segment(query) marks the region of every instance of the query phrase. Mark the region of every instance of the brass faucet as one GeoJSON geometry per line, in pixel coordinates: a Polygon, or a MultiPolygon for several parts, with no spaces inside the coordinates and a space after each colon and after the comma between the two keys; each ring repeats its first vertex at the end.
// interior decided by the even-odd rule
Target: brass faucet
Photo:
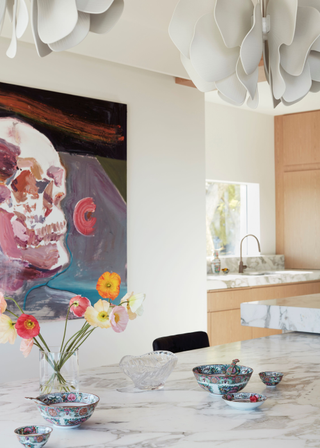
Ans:
{"type": "Polygon", "coordinates": [[[260,253],[261,251],[260,244],[258,239],[255,235],[251,234],[249,234],[242,238],[242,239],[240,243],[240,256],[239,269],[239,273],[243,273],[244,269],[248,268],[247,267],[247,266],[243,264],[242,257],[242,244],[243,240],[249,236],[251,236],[255,238],[257,242],[258,246],[258,249],[260,253]]]}

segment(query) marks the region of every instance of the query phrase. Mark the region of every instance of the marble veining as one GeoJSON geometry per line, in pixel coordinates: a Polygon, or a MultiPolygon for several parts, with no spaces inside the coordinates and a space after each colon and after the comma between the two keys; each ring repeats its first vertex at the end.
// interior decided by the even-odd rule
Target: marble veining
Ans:
{"type": "Polygon", "coordinates": [[[243,274],[224,274],[207,276],[207,291],[220,289],[235,288],[265,285],[300,282],[305,281],[313,281],[320,280],[320,270],[280,270],[278,271],[271,271],[264,275],[249,275],[245,273],[243,274]]]}
{"type": "MultiPolygon", "coordinates": [[[[246,447],[250,448],[319,447],[320,433],[319,417],[320,407],[319,397],[320,391],[318,355],[320,351],[320,337],[312,334],[289,333],[186,352],[178,354],[178,364],[166,383],[163,390],[137,393],[126,393],[117,391],[133,385],[117,366],[107,366],[83,371],[81,377],[81,388],[83,392],[90,392],[100,396],[101,400],[92,417],[77,429],[63,430],[53,429],[47,448],[156,448],[167,447],[190,448],[210,448],[214,447],[233,448],[246,447]],[[192,368],[198,365],[213,363],[228,363],[235,358],[239,358],[241,364],[254,368],[252,377],[244,391],[266,395],[268,399],[258,409],[250,411],[240,411],[227,406],[222,399],[201,389],[193,376],[192,368]],[[284,373],[283,381],[275,388],[269,389],[260,381],[258,373],[267,370],[280,371],[284,373]]],[[[0,447],[12,448],[20,446],[12,431],[19,426],[45,423],[34,404],[24,399],[25,396],[35,396],[38,391],[38,380],[2,384],[0,390],[0,447]]]]}
{"type": "Polygon", "coordinates": [[[245,326],[249,326],[265,328],[278,329],[289,331],[297,331],[315,333],[320,333],[320,294],[299,296],[255,302],[246,302],[241,304],[241,324],[245,326]]]}
{"type": "MultiPolygon", "coordinates": [[[[281,270],[285,270],[285,259],[284,255],[260,255],[258,256],[247,256],[243,257],[244,264],[248,266],[248,269],[260,271],[281,270]]],[[[230,273],[235,273],[235,274],[239,272],[239,266],[240,256],[222,256],[220,260],[221,260],[221,269],[228,268],[230,273]]],[[[212,260],[213,262],[213,257],[207,257],[207,274],[209,275],[213,274],[211,266],[212,260]]]]}

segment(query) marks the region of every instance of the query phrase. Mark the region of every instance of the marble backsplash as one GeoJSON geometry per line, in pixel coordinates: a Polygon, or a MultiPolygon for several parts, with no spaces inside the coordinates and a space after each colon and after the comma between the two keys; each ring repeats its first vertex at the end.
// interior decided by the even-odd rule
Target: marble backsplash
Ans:
{"type": "MultiPolygon", "coordinates": [[[[261,255],[259,256],[251,256],[243,257],[243,262],[249,269],[257,271],[270,271],[285,270],[285,260],[284,255],[261,255]]],[[[240,257],[232,256],[220,257],[221,263],[221,269],[225,268],[229,268],[229,273],[239,273],[239,265],[240,257]]],[[[207,257],[207,274],[212,276],[213,272],[211,266],[212,260],[213,262],[213,257],[207,257]]]]}

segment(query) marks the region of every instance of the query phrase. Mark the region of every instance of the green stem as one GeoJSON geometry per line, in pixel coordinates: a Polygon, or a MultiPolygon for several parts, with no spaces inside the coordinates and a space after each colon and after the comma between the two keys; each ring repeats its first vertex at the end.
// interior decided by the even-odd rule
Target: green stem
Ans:
{"type": "Polygon", "coordinates": [[[71,340],[77,337],[87,324],[85,324],[87,323],[83,324],[82,328],[68,339],[69,340],[65,343],[65,347],[63,349],[64,352],[67,351],[65,348],[69,343],[71,340]]]}
{"type": "Polygon", "coordinates": [[[71,304],[68,308],[68,309],[65,322],[64,331],[63,337],[60,349],[60,353],[61,352],[63,351],[64,339],[65,341],[66,331],[68,322],[68,318],[70,311],[70,307],[72,306],[71,304]]]}
{"type": "Polygon", "coordinates": [[[44,345],[48,352],[50,352],[50,350],[41,334],[40,332],[39,335],[38,335],[40,339],[44,345]]]}
{"type": "Polygon", "coordinates": [[[42,352],[46,352],[45,351],[42,347],[38,340],[37,341],[36,337],[33,338],[35,343],[39,348],[42,352]]]}
{"type": "Polygon", "coordinates": [[[18,304],[13,298],[5,297],[5,300],[10,300],[14,302],[19,309],[22,314],[24,314],[24,312],[18,304]]]}
{"type": "Polygon", "coordinates": [[[61,369],[62,367],[66,362],[73,354],[75,352],[79,349],[79,348],[91,334],[95,329],[95,326],[93,329],[83,333],[82,338],[80,338],[78,345],[71,350],[73,351],[66,352],[66,354],[61,360],[59,364],[59,368],[61,369]],[[82,339],[84,340],[81,340],[82,339]]]}
{"type": "Polygon", "coordinates": [[[68,352],[73,351],[73,348],[83,336],[83,335],[90,327],[90,325],[86,323],[87,324],[84,324],[80,331],[79,331],[77,336],[68,346],[65,350],[65,352],[68,352]]]}
{"type": "Polygon", "coordinates": [[[7,309],[6,312],[8,312],[17,318],[19,317],[14,313],[11,311],[7,309]]]}
{"type": "Polygon", "coordinates": [[[93,329],[88,332],[86,336],[83,340],[74,350],[75,351],[79,349],[79,348],[86,340],[92,333],[96,328],[95,326],[93,329]]]}
{"type": "Polygon", "coordinates": [[[75,350],[74,348],[83,337],[85,336],[86,332],[90,327],[90,325],[88,324],[84,324],[80,331],[79,331],[77,336],[69,345],[64,351],[65,355],[62,358],[60,364],[61,366],[65,363],[67,359],[69,359],[72,354],[73,354],[75,350]]]}

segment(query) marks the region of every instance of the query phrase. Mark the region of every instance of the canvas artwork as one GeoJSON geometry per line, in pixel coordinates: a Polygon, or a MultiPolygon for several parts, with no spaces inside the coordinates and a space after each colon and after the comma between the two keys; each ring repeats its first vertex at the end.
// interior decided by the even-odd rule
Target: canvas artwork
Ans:
{"type": "Polygon", "coordinates": [[[41,320],[65,318],[66,307],[71,297],[78,294],[89,298],[93,305],[100,297],[96,289],[97,278],[106,271],[119,273],[122,281],[118,301],[127,293],[127,265],[126,148],[126,105],[122,104],[0,83],[0,291],[16,299],[28,314],[32,314],[41,320]]]}

